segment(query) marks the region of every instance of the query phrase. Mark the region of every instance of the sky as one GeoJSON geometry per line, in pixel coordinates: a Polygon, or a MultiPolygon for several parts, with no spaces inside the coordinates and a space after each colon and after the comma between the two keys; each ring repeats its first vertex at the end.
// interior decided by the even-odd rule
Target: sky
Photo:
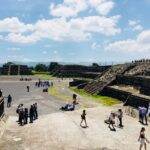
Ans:
{"type": "Polygon", "coordinates": [[[4,63],[8,61],[35,62],[49,62],[53,61],[62,62],[72,62],[76,63],[85,62],[110,63],[117,62],[125,62],[144,58],[149,60],[150,56],[150,0],[0,0],[0,63],[4,63]]]}

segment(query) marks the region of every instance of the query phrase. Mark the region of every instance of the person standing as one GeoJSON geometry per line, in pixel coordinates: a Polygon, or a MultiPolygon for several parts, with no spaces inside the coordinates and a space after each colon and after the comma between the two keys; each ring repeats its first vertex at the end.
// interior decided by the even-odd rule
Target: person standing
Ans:
{"type": "Polygon", "coordinates": [[[0,91],[0,97],[4,96],[3,95],[1,88],[0,91]]]}
{"type": "Polygon", "coordinates": [[[22,106],[19,111],[19,122],[21,126],[23,125],[24,121],[24,108],[22,106]]]}
{"type": "Polygon", "coordinates": [[[149,143],[149,142],[146,137],[145,134],[145,129],[146,128],[142,127],[140,133],[138,140],[140,143],[140,145],[139,150],[143,150],[142,149],[144,145],[144,149],[147,150],[147,143],[149,143]]]}
{"type": "Polygon", "coordinates": [[[82,114],[81,115],[81,119],[80,126],[82,126],[83,121],[85,124],[84,128],[85,127],[89,127],[87,126],[86,115],[86,110],[83,110],[82,114]]]}
{"type": "Polygon", "coordinates": [[[10,94],[9,93],[7,100],[7,106],[8,108],[11,107],[12,98],[10,94]]]}
{"type": "Polygon", "coordinates": [[[27,124],[28,122],[28,108],[25,108],[24,119],[24,124],[27,124]]]}
{"type": "Polygon", "coordinates": [[[30,90],[30,86],[28,84],[27,88],[27,92],[31,91],[30,90]]]}
{"type": "Polygon", "coordinates": [[[119,123],[119,127],[123,127],[122,120],[123,116],[123,112],[122,109],[119,109],[118,112],[118,117],[119,123]]]}
{"type": "Polygon", "coordinates": [[[34,111],[33,105],[31,105],[30,110],[30,123],[33,123],[34,111]]]}
{"type": "Polygon", "coordinates": [[[35,119],[38,119],[38,112],[37,107],[37,103],[35,103],[34,106],[35,107],[34,110],[35,115],[35,119]]]}
{"type": "Polygon", "coordinates": [[[138,108],[139,112],[139,122],[142,123],[143,123],[143,122],[142,109],[142,107],[140,107],[138,108]]]}

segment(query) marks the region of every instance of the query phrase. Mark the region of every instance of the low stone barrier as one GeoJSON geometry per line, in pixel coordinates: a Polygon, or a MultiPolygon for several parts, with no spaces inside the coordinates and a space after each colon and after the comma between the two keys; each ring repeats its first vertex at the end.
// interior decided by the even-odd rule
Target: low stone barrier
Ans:
{"type": "Polygon", "coordinates": [[[102,92],[100,93],[103,95],[108,96],[119,99],[121,101],[126,105],[133,106],[131,107],[138,108],[139,106],[143,106],[148,107],[148,106],[150,102],[150,98],[149,96],[145,96],[145,98],[143,94],[143,96],[139,94],[138,95],[118,89],[116,89],[112,87],[108,86],[109,87],[104,88],[102,92]]]}

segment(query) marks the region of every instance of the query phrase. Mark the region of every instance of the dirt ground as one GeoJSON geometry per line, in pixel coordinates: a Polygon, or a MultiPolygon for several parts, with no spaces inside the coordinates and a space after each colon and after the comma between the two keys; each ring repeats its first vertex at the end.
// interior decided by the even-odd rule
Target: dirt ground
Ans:
{"type": "MultiPolygon", "coordinates": [[[[87,118],[88,128],[84,128],[80,127],[80,117],[83,109],[80,108],[72,112],[62,112],[58,109],[65,104],[65,102],[50,95],[42,93],[42,89],[38,89],[34,87],[34,81],[30,82],[10,81],[0,81],[0,88],[4,91],[4,95],[12,94],[13,100],[12,107],[8,109],[7,107],[5,110],[6,114],[8,117],[7,121],[5,125],[5,129],[4,133],[0,139],[0,150],[139,150],[139,144],[138,140],[139,132],[142,126],[137,119],[124,114],[123,121],[124,127],[123,129],[118,127],[118,122],[116,119],[116,131],[112,131],[107,127],[109,126],[103,122],[108,116],[111,111],[116,111],[120,106],[109,107],[103,106],[99,104],[93,104],[91,108],[86,108],[87,114],[87,118]],[[18,104],[23,103],[27,107],[36,102],[38,103],[39,119],[32,124],[28,124],[24,126],[19,126],[17,122],[16,108],[18,104]],[[26,85],[30,84],[31,88],[31,92],[29,93],[26,92],[26,85]]],[[[145,125],[147,138],[150,139],[150,127],[145,125]]],[[[71,91],[68,92],[69,89],[64,91],[70,94],[71,91]]],[[[150,149],[150,145],[149,144],[147,149],[150,149]]]]}

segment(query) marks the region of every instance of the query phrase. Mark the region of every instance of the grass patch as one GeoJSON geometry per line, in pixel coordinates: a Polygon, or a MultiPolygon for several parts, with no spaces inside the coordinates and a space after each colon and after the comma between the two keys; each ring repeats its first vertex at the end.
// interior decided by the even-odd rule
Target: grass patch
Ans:
{"type": "Polygon", "coordinates": [[[89,98],[96,101],[101,103],[102,104],[107,106],[111,106],[121,103],[119,100],[111,97],[99,95],[92,95],[87,93],[82,89],[78,89],[74,87],[69,88],[78,94],[84,97],[89,99],[89,98]]]}
{"type": "Polygon", "coordinates": [[[72,100],[72,97],[61,93],[60,91],[59,93],[59,88],[63,88],[60,86],[58,87],[54,86],[52,88],[51,86],[48,90],[48,93],[53,96],[64,101],[68,101],[72,100]]]}
{"type": "Polygon", "coordinates": [[[41,79],[46,80],[50,80],[54,78],[53,76],[48,73],[50,72],[35,72],[34,75],[35,76],[41,79]]]}

